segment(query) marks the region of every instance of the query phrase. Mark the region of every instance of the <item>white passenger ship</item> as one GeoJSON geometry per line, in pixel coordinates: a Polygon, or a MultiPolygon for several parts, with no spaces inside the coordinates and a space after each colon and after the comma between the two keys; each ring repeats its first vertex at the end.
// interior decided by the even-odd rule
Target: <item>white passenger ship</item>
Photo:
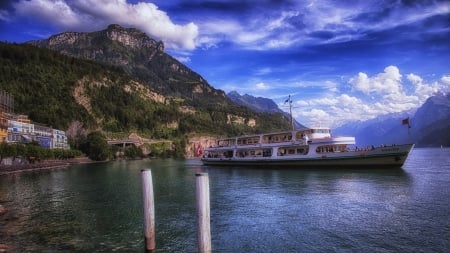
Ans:
{"type": "Polygon", "coordinates": [[[349,167],[355,166],[362,167],[381,167],[385,166],[394,167],[399,167],[403,165],[414,145],[410,144],[359,148],[355,146],[355,137],[344,137],[332,136],[329,128],[303,128],[303,129],[281,132],[240,136],[236,137],[219,139],[216,141],[216,145],[205,149],[205,153],[201,160],[206,165],[234,165],[238,166],[249,165],[280,166],[292,166],[299,167],[303,166],[334,167],[340,166],[349,167]]]}

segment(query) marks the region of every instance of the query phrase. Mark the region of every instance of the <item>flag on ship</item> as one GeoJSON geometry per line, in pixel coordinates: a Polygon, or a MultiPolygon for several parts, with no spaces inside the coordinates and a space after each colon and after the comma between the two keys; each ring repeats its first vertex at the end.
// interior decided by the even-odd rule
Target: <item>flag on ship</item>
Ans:
{"type": "Polygon", "coordinates": [[[410,142],[412,141],[411,136],[411,135],[410,131],[411,127],[409,119],[409,117],[402,120],[402,125],[407,125],[408,127],[408,138],[410,142]]]}
{"type": "Polygon", "coordinates": [[[412,128],[411,127],[409,120],[409,117],[402,120],[402,125],[408,125],[408,128],[412,128]]]}

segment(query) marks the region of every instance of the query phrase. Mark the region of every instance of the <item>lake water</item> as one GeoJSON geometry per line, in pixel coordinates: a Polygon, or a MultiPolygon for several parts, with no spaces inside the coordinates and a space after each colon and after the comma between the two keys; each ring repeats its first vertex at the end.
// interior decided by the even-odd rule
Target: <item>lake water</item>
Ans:
{"type": "Polygon", "coordinates": [[[14,246],[14,252],[143,252],[143,219],[140,169],[152,168],[155,200],[156,238],[157,252],[197,252],[195,194],[195,173],[200,170],[208,173],[210,182],[212,248],[214,252],[448,252],[450,245],[450,149],[414,149],[402,169],[277,169],[206,167],[196,160],[158,160],[124,161],[99,164],[76,165],[64,169],[6,175],[0,176],[0,203],[10,211],[1,218],[0,241],[14,246]]]}

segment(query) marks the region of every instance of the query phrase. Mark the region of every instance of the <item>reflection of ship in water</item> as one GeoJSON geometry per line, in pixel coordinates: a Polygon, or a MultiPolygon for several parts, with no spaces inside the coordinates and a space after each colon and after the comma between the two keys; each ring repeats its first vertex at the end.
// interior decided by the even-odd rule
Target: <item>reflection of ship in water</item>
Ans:
{"type": "MultiPolygon", "coordinates": [[[[247,166],[243,167],[227,167],[203,166],[203,171],[214,171],[210,177],[218,177],[218,182],[246,182],[244,188],[248,190],[253,187],[258,188],[277,188],[282,191],[286,190],[293,193],[298,194],[314,192],[319,193],[335,193],[345,189],[347,191],[353,188],[357,189],[362,185],[369,188],[376,188],[409,187],[412,180],[411,176],[401,168],[380,169],[372,168],[365,169],[357,168],[343,168],[336,170],[329,168],[306,168],[299,170],[289,168],[281,169],[272,169],[247,166]]],[[[222,185],[228,190],[242,187],[237,185],[233,186],[222,185]]],[[[364,192],[364,188],[358,190],[364,192]]]]}

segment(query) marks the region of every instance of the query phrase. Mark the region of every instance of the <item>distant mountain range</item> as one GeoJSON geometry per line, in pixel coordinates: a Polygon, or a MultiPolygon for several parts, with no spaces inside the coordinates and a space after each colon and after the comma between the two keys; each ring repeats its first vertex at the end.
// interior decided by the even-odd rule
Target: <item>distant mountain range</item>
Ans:
{"type": "MultiPolygon", "coordinates": [[[[267,98],[259,97],[255,97],[247,94],[241,95],[237,91],[233,91],[226,94],[230,99],[237,104],[250,108],[258,112],[272,113],[275,112],[284,114],[286,118],[290,121],[290,115],[279,108],[277,104],[272,100],[267,98]]],[[[294,119],[294,127],[297,129],[306,127],[294,119]]]]}
{"type": "Polygon", "coordinates": [[[245,106],[251,108],[256,111],[261,112],[283,112],[273,100],[266,98],[260,97],[256,97],[246,94],[241,96],[238,92],[234,91],[230,91],[227,95],[231,100],[240,105],[245,106]]]}
{"type": "Polygon", "coordinates": [[[438,94],[431,97],[421,106],[416,110],[411,110],[406,112],[384,115],[371,120],[348,123],[333,130],[333,135],[351,135],[356,137],[357,145],[361,146],[372,145],[378,145],[398,143],[414,143],[419,147],[446,146],[450,146],[450,94],[438,94]]]}

